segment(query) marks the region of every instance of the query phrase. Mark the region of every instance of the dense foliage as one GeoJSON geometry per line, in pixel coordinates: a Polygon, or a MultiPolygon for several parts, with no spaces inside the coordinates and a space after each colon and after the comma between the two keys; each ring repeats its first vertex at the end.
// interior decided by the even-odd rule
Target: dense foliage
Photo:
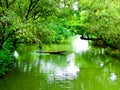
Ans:
{"type": "Polygon", "coordinates": [[[1,68],[0,69],[0,75],[5,73],[4,72],[7,70],[7,65],[8,67],[10,63],[11,65],[11,58],[14,60],[13,53],[14,51],[20,43],[40,43],[38,44],[44,43],[48,43],[46,44],[53,43],[58,43],[65,42],[68,37],[70,34],[66,27],[62,24],[61,20],[62,21],[63,14],[59,15],[61,12],[59,5],[60,1],[50,0],[29,0],[25,1],[17,0],[0,0],[0,48],[1,52],[0,63],[1,68]],[[9,58],[9,56],[13,56],[12,57],[9,58]],[[59,18],[60,17],[62,18],[59,18]]]}
{"type": "Polygon", "coordinates": [[[40,43],[38,44],[47,43],[45,44],[54,43],[61,43],[66,42],[69,37],[74,34],[79,34],[86,38],[91,39],[99,39],[105,44],[115,49],[119,52],[120,48],[120,43],[119,39],[120,39],[119,35],[120,29],[119,23],[120,19],[119,15],[120,13],[120,1],[116,0],[67,0],[25,0],[27,1],[19,0],[0,0],[0,51],[1,55],[0,60],[0,65],[1,67],[0,74],[7,70],[6,68],[11,62],[14,58],[12,54],[19,44],[20,43],[40,43]]]}

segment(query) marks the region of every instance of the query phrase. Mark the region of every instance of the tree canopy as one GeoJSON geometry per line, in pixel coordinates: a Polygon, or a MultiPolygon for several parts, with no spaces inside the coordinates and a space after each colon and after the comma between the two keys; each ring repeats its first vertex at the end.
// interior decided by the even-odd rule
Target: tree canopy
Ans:
{"type": "MultiPolygon", "coordinates": [[[[107,45],[118,50],[120,50],[120,38],[119,36],[120,28],[119,24],[120,20],[120,15],[119,17],[120,11],[120,1],[118,0],[25,0],[27,1],[19,0],[0,0],[0,51],[7,62],[9,63],[4,55],[6,54],[4,53],[8,53],[8,55],[16,49],[20,42],[21,43],[48,43],[46,44],[53,43],[61,43],[66,42],[68,38],[72,35],[77,34],[81,35],[86,38],[96,38],[100,39],[107,45]]],[[[0,62],[0,65],[2,65],[2,62],[0,62]]]]}

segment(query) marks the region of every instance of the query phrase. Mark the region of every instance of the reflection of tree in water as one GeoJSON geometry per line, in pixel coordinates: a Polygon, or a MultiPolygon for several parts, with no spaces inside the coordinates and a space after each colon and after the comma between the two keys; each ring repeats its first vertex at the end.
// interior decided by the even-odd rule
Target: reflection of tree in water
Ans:
{"type": "Polygon", "coordinates": [[[87,85],[88,86],[90,82],[91,86],[89,87],[94,87],[94,85],[95,85],[102,88],[106,86],[103,85],[109,85],[105,88],[109,88],[110,84],[112,86],[113,84],[117,84],[118,78],[117,79],[118,75],[117,72],[119,72],[120,73],[119,71],[115,71],[119,69],[115,66],[119,66],[119,64],[118,59],[116,63],[116,59],[106,55],[104,52],[104,49],[102,48],[94,48],[90,47],[88,51],[77,54],[76,55],[76,65],[79,66],[81,71],[80,75],[81,80],[87,79],[86,81],[88,82],[80,82],[84,84],[84,88],[87,85]],[[91,83],[96,82],[97,84],[94,83],[94,84],[91,83]]]}

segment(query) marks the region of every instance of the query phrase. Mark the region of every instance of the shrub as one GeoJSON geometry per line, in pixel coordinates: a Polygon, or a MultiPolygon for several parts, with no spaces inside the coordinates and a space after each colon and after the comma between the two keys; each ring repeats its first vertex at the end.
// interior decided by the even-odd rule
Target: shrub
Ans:
{"type": "Polygon", "coordinates": [[[0,50],[0,76],[6,75],[5,74],[5,72],[9,70],[8,69],[10,65],[13,61],[13,56],[2,50],[0,50]]]}

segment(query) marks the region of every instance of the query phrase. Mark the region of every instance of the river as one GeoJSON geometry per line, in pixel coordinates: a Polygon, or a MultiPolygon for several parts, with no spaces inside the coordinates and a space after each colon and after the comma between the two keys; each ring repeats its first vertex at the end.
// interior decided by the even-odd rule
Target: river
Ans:
{"type": "Polygon", "coordinates": [[[76,38],[69,44],[59,44],[43,45],[43,51],[53,51],[62,50],[66,50],[68,51],[62,54],[57,54],[41,53],[37,53],[38,47],[37,45],[20,45],[20,46],[15,52],[16,62],[13,67],[7,74],[4,78],[0,79],[0,90],[120,90],[120,62],[117,58],[113,58],[109,56],[104,53],[104,48],[93,47],[89,45],[90,41],[81,40],[77,35],[76,38]]]}

